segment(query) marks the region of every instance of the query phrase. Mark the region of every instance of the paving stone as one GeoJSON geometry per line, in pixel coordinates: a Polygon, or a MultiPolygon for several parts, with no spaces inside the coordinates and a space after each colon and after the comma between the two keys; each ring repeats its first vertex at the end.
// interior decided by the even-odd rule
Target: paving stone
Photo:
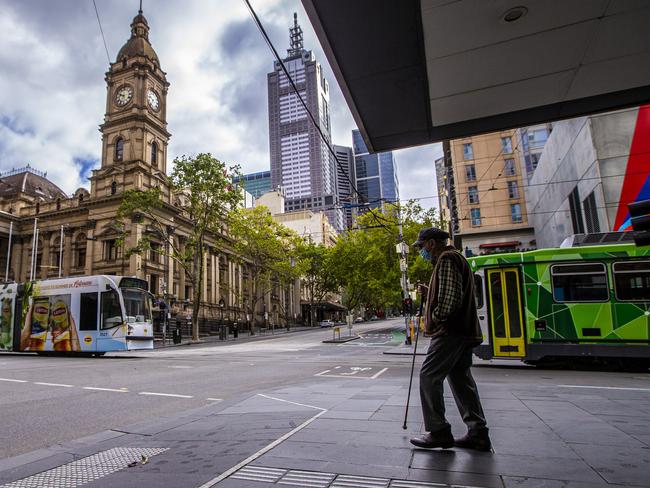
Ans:
{"type": "Polygon", "coordinates": [[[415,450],[411,466],[415,468],[498,475],[532,477],[572,481],[599,482],[603,479],[588,465],[584,462],[576,459],[552,458],[540,458],[533,456],[527,456],[486,453],[457,450],[415,450]]]}
{"type": "Polygon", "coordinates": [[[648,487],[650,483],[650,449],[629,447],[588,445],[574,445],[572,446],[587,463],[605,479],[610,483],[617,483],[648,487]]]}
{"type": "Polygon", "coordinates": [[[569,481],[562,481],[536,478],[514,477],[503,476],[502,479],[506,488],[593,488],[604,487],[613,488],[618,488],[626,485],[610,484],[603,480],[599,483],[594,481],[589,483],[569,481]]]}
{"type": "Polygon", "coordinates": [[[635,435],[650,435],[650,422],[644,417],[638,414],[634,416],[604,415],[597,415],[596,417],[610,425],[628,434],[635,435]]]}
{"type": "Polygon", "coordinates": [[[503,483],[500,476],[483,474],[469,473],[463,473],[451,471],[442,471],[427,469],[410,468],[406,479],[416,481],[439,483],[443,483],[449,485],[456,485],[487,488],[503,488],[503,483]]]}

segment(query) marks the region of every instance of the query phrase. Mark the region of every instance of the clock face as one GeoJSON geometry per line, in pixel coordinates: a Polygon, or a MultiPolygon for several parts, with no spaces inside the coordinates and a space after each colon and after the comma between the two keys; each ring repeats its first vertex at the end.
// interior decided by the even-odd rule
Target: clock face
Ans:
{"type": "Polygon", "coordinates": [[[115,98],[115,103],[119,106],[124,106],[129,103],[132,98],[133,94],[133,89],[129,86],[122,86],[117,92],[115,98]]]}
{"type": "Polygon", "coordinates": [[[149,105],[153,110],[157,111],[159,108],[159,100],[158,96],[153,90],[149,89],[147,93],[147,101],[149,105]]]}

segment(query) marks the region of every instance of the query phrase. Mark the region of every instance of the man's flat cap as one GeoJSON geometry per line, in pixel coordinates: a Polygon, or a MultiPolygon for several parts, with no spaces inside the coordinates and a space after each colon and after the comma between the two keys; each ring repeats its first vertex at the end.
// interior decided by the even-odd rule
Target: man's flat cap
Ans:
{"type": "Polygon", "coordinates": [[[441,240],[449,238],[449,233],[438,228],[432,227],[428,227],[430,228],[425,228],[420,231],[418,238],[412,245],[420,248],[425,241],[432,239],[437,239],[441,240]]]}

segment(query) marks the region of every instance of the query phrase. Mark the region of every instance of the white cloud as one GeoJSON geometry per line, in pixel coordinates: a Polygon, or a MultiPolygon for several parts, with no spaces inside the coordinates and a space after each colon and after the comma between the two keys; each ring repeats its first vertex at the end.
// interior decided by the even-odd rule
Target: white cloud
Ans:
{"type": "MultiPolygon", "coordinates": [[[[83,161],[100,161],[101,139],[97,130],[104,117],[106,91],[104,77],[108,64],[92,1],[62,0],[47,2],[40,0],[0,0],[0,73],[0,171],[28,164],[48,172],[48,177],[69,193],[88,183],[81,174],[83,161]]],[[[208,151],[227,162],[240,164],[245,173],[269,168],[269,157],[266,73],[272,70],[273,58],[241,0],[202,1],[144,0],[144,12],[150,26],[150,39],[171,84],[168,96],[167,120],[172,137],[168,152],[170,164],[175,156],[208,151]]],[[[252,0],[253,5],[281,56],[285,53],[294,10],[305,32],[305,47],[312,50],[324,66],[331,88],[332,125],[334,143],[350,145],[354,122],[299,0],[252,0]]],[[[402,199],[435,194],[434,164],[437,148],[430,147],[398,151],[397,157],[402,199]]],[[[96,0],[111,60],[129,37],[131,20],[137,12],[137,0],[96,0]]],[[[424,206],[434,206],[435,200],[422,200],[424,206]]]]}

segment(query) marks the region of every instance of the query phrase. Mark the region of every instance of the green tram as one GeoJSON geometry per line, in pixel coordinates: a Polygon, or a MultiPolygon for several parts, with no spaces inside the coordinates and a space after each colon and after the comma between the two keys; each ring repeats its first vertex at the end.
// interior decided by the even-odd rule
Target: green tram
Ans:
{"type": "MultiPolygon", "coordinates": [[[[502,358],[518,359],[530,364],[537,364],[586,358],[638,367],[650,367],[650,247],[638,248],[632,243],[605,244],[601,242],[596,245],[580,244],[576,247],[564,247],[516,253],[498,254],[472,257],[468,259],[475,274],[477,302],[484,342],[474,350],[476,355],[483,359],[502,358]]],[[[590,236],[582,236],[587,243],[590,236]]]]}

